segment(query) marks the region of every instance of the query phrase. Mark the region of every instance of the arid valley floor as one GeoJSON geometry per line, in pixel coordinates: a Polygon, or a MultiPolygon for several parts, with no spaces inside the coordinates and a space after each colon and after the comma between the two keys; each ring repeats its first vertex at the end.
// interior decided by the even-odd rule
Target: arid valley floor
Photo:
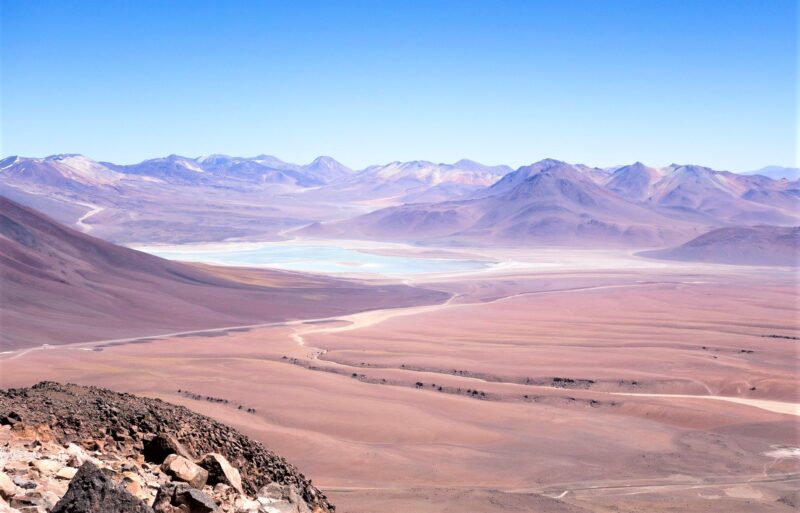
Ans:
{"type": "Polygon", "coordinates": [[[551,511],[555,512],[668,511],[792,511],[800,484],[800,392],[797,386],[798,351],[797,286],[795,269],[666,262],[641,258],[622,251],[483,249],[474,252],[511,265],[447,274],[410,275],[395,280],[449,293],[445,302],[393,309],[378,309],[337,317],[313,317],[261,327],[211,330],[169,336],[40,347],[0,355],[1,387],[24,386],[46,379],[105,386],[182,404],[240,429],[291,460],[345,512],[551,511]]]}
{"type": "Polygon", "coordinates": [[[0,0],[0,354],[0,513],[800,513],[800,157],[798,86],[800,0],[653,0],[107,1],[0,0]]]}

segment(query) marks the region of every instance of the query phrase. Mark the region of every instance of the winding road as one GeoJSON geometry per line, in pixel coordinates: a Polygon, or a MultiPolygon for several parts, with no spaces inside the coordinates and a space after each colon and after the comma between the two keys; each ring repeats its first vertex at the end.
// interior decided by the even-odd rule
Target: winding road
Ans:
{"type": "MultiPolygon", "coordinates": [[[[167,339],[175,337],[227,332],[233,330],[254,329],[284,326],[290,326],[295,328],[290,336],[298,346],[307,347],[312,350],[308,355],[309,359],[315,360],[327,353],[325,349],[311,347],[307,345],[306,338],[311,335],[348,332],[372,326],[394,318],[424,314],[455,308],[480,305],[487,305],[510,300],[519,297],[537,295],[575,293],[611,289],[644,287],[669,283],[688,283],[690,282],[641,282],[630,284],[590,286],[561,289],[529,291],[496,298],[489,301],[454,303],[460,296],[454,294],[440,304],[370,310],[347,315],[308,319],[293,320],[192,330],[162,334],[93,341],[55,346],[44,344],[40,346],[17,351],[11,351],[0,354],[0,361],[19,359],[33,352],[44,350],[87,349],[102,345],[134,343],[138,341],[167,339]],[[319,323],[338,323],[333,326],[316,326],[304,329],[319,323]],[[338,322],[348,323],[343,325],[338,322]]],[[[800,416],[800,404],[778,401],[714,395],[705,383],[701,383],[709,391],[709,395],[695,395],[607,392],[611,395],[668,399],[688,399],[724,401],[752,407],[775,413],[800,416]]]]}
{"type": "Polygon", "coordinates": [[[86,223],[89,218],[105,210],[105,207],[83,202],[77,203],[90,209],[79,218],[75,223],[78,228],[84,233],[88,233],[92,230],[92,226],[86,223]]]}

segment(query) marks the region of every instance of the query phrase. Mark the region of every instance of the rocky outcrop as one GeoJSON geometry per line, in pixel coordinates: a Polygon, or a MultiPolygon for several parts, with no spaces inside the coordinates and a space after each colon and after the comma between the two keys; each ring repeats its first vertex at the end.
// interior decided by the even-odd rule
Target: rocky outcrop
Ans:
{"type": "Polygon", "coordinates": [[[325,513],[335,509],[307,479],[283,459],[233,429],[184,408],[156,400],[90,387],[43,382],[30,388],[0,390],[0,418],[9,420],[0,425],[0,512],[41,513],[48,511],[67,513],[118,511],[123,512],[187,513],[219,511],[223,513],[325,513]]]}
{"type": "Polygon", "coordinates": [[[146,461],[153,463],[160,464],[171,454],[176,454],[192,460],[192,456],[186,448],[172,436],[167,434],[162,433],[143,441],[143,455],[146,461]]]}
{"type": "Polygon", "coordinates": [[[146,505],[143,501],[126,491],[123,487],[116,484],[91,462],[86,462],[80,468],[70,482],[67,492],[52,509],[52,513],[104,513],[112,511],[118,513],[153,513],[153,509],[146,505]]]}
{"type": "Polygon", "coordinates": [[[162,471],[176,480],[183,482],[194,488],[202,488],[206,483],[208,479],[208,472],[197,464],[179,455],[172,454],[165,459],[161,466],[162,471]]]}
{"type": "Polygon", "coordinates": [[[231,466],[227,460],[222,455],[214,453],[209,453],[200,461],[200,466],[208,472],[208,483],[212,485],[219,484],[223,484],[231,486],[239,492],[243,492],[241,476],[238,470],[231,466]]]}
{"type": "Polygon", "coordinates": [[[154,510],[159,513],[210,513],[218,510],[216,503],[205,494],[198,490],[184,483],[166,483],[160,487],[154,502],[154,510]]]}

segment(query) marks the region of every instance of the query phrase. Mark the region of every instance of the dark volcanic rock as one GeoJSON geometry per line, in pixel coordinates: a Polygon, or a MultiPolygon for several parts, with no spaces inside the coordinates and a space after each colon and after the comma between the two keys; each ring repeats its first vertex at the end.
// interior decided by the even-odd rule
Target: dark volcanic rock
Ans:
{"type": "Polygon", "coordinates": [[[208,484],[213,485],[220,483],[232,486],[235,489],[240,492],[242,491],[241,477],[239,471],[233,468],[230,464],[221,454],[211,453],[205,456],[198,464],[208,472],[208,484]]]}
{"type": "Polygon", "coordinates": [[[88,441],[97,446],[118,447],[122,450],[141,456],[147,443],[150,459],[156,462],[167,448],[173,453],[180,454],[174,450],[177,443],[188,456],[219,453],[241,474],[241,486],[248,495],[255,496],[264,487],[270,484],[292,487],[297,490],[297,495],[310,509],[323,512],[335,510],[323,493],[314,487],[308,479],[284,459],[234,429],[185,408],[156,399],[144,398],[100,388],[50,382],[42,382],[29,388],[0,390],[0,417],[10,415],[13,411],[29,425],[45,425],[56,442],[63,444],[73,443],[81,445],[88,441]]]}
{"type": "Polygon", "coordinates": [[[0,425],[13,425],[21,421],[20,415],[13,411],[6,414],[0,415],[0,425]]]}
{"type": "Polygon", "coordinates": [[[172,436],[167,434],[159,434],[151,439],[144,441],[144,445],[143,454],[146,461],[161,465],[169,454],[176,454],[188,459],[195,459],[184,446],[172,436]]]}
{"type": "Polygon", "coordinates": [[[143,502],[112,482],[108,477],[90,462],[86,462],[80,468],[77,473],[71,481],[67,492],[53,508],[52,513],[153,513],[153,509],[148,506],[143,502]]]}
{"type": "Polygon", "coordinates": [[[202,492],[193,488],[185,483],[177,483],[172,482],[163,484],[160,488],[154,502],[153,508],[156,513],[171,513],[180,511],[182,513],[209,513],[217,510],[217,505],[206,495],[202,492]]]}

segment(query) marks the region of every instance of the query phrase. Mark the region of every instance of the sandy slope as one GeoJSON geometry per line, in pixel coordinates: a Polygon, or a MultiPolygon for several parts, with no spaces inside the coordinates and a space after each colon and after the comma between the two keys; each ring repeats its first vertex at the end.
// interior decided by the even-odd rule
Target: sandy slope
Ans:
{"type": "Polygon", "coordinates": [[[0,279],[2,310],[0,337],[0,351],[80,341],[179,332],[194,329],[248,325],[304,317],[349,313],[369,308],[412,305],[439,301],[447,295],[401,285],[367,286],[359,282],[275,271],[217,270],[170,261],[109,243],[61,225],[41,214],[0,196],[0,279]]]}

